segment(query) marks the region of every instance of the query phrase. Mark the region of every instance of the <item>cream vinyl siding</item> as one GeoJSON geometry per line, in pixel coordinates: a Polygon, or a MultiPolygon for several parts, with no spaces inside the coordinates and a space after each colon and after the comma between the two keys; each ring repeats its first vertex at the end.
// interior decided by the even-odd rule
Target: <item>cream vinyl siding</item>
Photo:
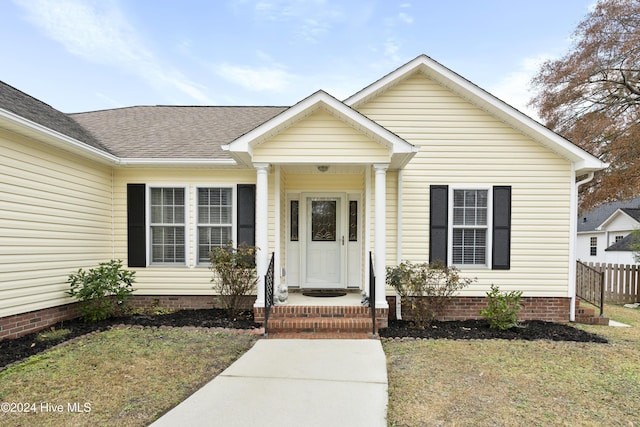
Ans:
{"type": "MultiPolygon", "coordinates": [[[[197,187],[231,186],[236,193],[236,184],[256,184],[256,170],[243,170],[163,169],[150,168],[148,169],[120,169],[115,171],[114,188],[115,256],[123,259],[126,267],[127,253],[127,183],[136,183],[154,187],[171,186],[181,186],[187,188],[187,228],[186,241],[189,264],[184,266],[171,266],[153,265],[142,268],[130,268],[136,272],[136,294],[145,295],[212,295],[213,291],[211,281],[212,273],[207,265],[197,264],[197,187]]],[[[269,177],[269,222],[273,225],[274,211],[274,176],[272,167],[269,177]]],[[[274,236],[273,231],[274,227],[270,227],[270,245],[269,252],[273,251],[274,236]]],[[[236,205],[234,200],[234,226],[236,219],[236,205]]]]}
{"type": "MultiPolygon", "coordinates": [[[[421,74],[415,74],[383,94],[358,108],[360,112],[421,149],[403,171],[403,189],[402,258],[416,262],[427,261],[429,244],[429,186],[436,184],[470,188],[481,186],[510,185],[512,190],[511,270],[492,270],[488,268],[463,269],[464,276],[479,278],[477,284],[463,292],[464,295],[484,295],[492,283],[504,290],[524,290],[524,296],[549,296],[566,297],[568,291],[569,257],[570,203],[572,180],[571,163],[518,132],[421,74]]],[[[387,224],[387,235],[391,241],[393,228],[387,224]]],[[[393,254],[387,253],[387,260],[394,260],[393,254]]]]}
{"type": "Polygon", "coordinates": [[[318,110],[313,114],[253,149],[253,161],[285,164],[298,163],[331,163],[352,164],[365,162],[380,163],[390,162],[389,149],[382,145],[370,139],[359,131],[354,129],[324,110],[318,110]]]}
{"type": "Polygon", "coordinates": [[[74,155],[44,146],[37,142],[4,131],[0,131],[0,267],[0,317],[66,304],[74,301],[65,293],[68,289],[67,276],[81,268],[93,267],[112,258],[112,233],[111,168],[84,160],[74,155]]]}

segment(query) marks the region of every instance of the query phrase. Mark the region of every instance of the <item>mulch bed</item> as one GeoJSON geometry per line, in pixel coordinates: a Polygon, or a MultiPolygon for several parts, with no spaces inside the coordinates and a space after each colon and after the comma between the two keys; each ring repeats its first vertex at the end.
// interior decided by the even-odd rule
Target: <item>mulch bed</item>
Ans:
{"type": "MultiPolygon", "coordinates": [[[[0,369],[10,364],[36,354],[69,340],[92,332],[106,330],[117,325],[137,325],[145,327],[183,327],[187,326],[209,328],[252,329],[262,327],[254,321],[252,311],[245,311],[235,318],[229,318],[226,311],[219,309],[203,309],[201,310],[182,310],[170,314],[154,315],[134,315],[116,318],[94,323],[87,323],[77,319],[58,323],[51,328],[56,329],[67,329],[71,332],[62,338],[40,341],[36,340],[38,333],[29,334],[20,338],[0,341],[0,369]]],[[[395,338],[455,339],[459,340],[480,339],[542,340],[608,343],[605,338],[580,330],[569,325],[538,321],[529,321],[522,323],[520,327],[502,331],[490,329],[484,320],[476,320],[441,322],[435,321],[427,328],[417,329],[408,321],[389,320],[389,327],[379,330],[380,337],[395,338]]]]}
{"type": "Polygon", "coordinates": [[[94,323],[88,323],[78,319],[60,322],[45,330],[58,329],[67,329],[71,332],[64,337],[42,341],[37,340],[38,333],[32,333],[16,339],[7,339],[0,341],[0,369],[9,364],[39,353],[47,349],[74,338],[93,332],[107,330],[116,325],[137,325],[145,327],[159,327],[163,326],[176,327],[183,327],[187,326],[210,328],[247,329],[258,328],[262,325],[253,322],[253,311],[242,312],[237,318],[230,318],[225,310],[219,309],[202,309],[198,310],[181,310],[173,313],[157,315],[145,314],[118,317],[94,323]]]}
{"type": "Polygon", "coordinates": [[[490,339],[525,340],[529,341],[540,340],[586,342],[604,343],[608,342],[605,338],[573,327],[569,325],[542,321],[526,321],[521,323],[519,327],[512,328],[503,331],[495,329],[491,329],[486,321],[482,320],[448,321],[435,321],[430,325],[422,329],[416,328],[408,321],[398,320],[389,320],[389,327],[379,331],[380,337],[393,338],[405,338],[403,337],[434,339],[452,339],[457,340],[490,339]]]}

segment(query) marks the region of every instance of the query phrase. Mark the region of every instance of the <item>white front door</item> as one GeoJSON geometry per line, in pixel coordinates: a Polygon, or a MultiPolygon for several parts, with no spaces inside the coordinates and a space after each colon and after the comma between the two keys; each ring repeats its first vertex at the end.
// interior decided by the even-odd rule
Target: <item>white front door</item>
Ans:
{"type": "Polygon", "coordinates": [[[345,242],[344,229],[346,206],[344,194],[310,194],[304,196],[303,205],[305,209],[304,220],[305,225],[303,247],[305,261],[303,265],[303,288],[345,288],[345,242]]]}

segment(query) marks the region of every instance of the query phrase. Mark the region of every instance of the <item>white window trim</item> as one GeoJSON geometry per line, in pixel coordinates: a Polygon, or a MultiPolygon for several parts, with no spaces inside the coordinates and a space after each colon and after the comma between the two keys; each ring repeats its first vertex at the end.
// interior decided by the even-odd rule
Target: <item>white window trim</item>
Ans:
{"type": "Polygon", "coordinates": [[[199,206],[198,197],[198,189],[221,188],[230,188],[232,191],[232,207],[231,230],[231,234],[234,247],[237,247],[237,243],[236,239],[237,233],[237,185],[226,183],[222,184],[210,183],[205,184],[198,184],[194,186],[194,197],[193,195],[194,203],[193,207],[194,217],[194,224],[193,249],[195,265],[201,267],[208,267],[212,264],[209,262],[201,262],[199,259],[199,237],[198,230],[200,225],[198,217],[198,210],[199,206]]]}
{"type": "Polygon", "coordinates": [[[150,183],[146,187],[146,210],[145,214],[147,227],[146,233],[147,237],[146,248],[146,257],[148,266],[159,267],[185,267],[190,265],[191,252],[190,243],[190,215],[191,211],[190,207],[191,199],[189,189],[189,185],[185,184],[176,184],[150,183]],[[184,189],[185,207],[184,217],[185,239],[185,258],[184,263],[160,263],[152,261],[151,205],[151,190],[154,188],[180,188],[184,189]]]}
{"type": "MultiPolygon", "coordinates": [[[[451,262],[450,264],[459,269],[490,269],[492,264],[492,240],[493,218],[493,186],[463,185],[458,185],[454,186],[450,185],[448,197],[448,218],[447,257],[451,262]],[[454,190],[482,190],[487,191],[487,198],[486,255],[485,264],[453,264],[453,233],[454,227],[453,220],[454,190]]],[[[470,228],[480,228],[478,227],[467,227],[470,228]]],[[[455,227],[458,228],[465,228],[463,227],[455,227]]]]}

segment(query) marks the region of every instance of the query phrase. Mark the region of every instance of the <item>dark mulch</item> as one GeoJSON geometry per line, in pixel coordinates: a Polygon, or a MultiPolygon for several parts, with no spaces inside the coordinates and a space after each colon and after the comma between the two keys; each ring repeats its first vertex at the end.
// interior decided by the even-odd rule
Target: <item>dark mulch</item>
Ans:
{"type": "MultiPolygon", "coordinates": [[[[70,333],[63,337],[44,341],[37,341],[37,333],[27,335],[20,338],[0,341],[0,369],[9,364],[39,353],[60,343],[91,332],[105,330],[120,324],[154,327],[166,326],[177,327],[189,326],[210,328],[215,327],[237,329],[252,329],[262,326],[253,322],[253,313],[248,311],[235,318],[230,318],[223,309],[204,309],[202,310],[184,310],[162,315],[134,315],[116,318],[94,323],[87,323],[77,319],[58,323],[52,327],[56,329],[69,329],[70,333]]],[[[607,343],[606,339],[597,335],[586,332],[568,325],[538,321],[529,321],[522,323],[521,327],[501,331],[490,329],[487,323],[483,320],[452,321],[444,322],[435,321],[428,328],[416,329],[407,321],[389,320],[389,328],[379,329],[380,337],[405,337],[466,340],[471,339],[547,340],[607,343]]]]}
{"type": "Polygon", "coordinates": [[[495,329],[491,329],[486,321],[482,320],[448,321],[435,321],[424,329],[416,329],[410,322],[402,320],[389,320],[389,327],[379,330],[379,336],[388,338],[403,337],[464,340],[477,339],[493,339],[526,340],[530,341],[537,340],[567,341],[584,342],[607,343],[605,338],[576,328],[569,325],[542,321],[530,321],[522,322],[520,326],[502,331],[495,329]]]}
{"type": "Polygon", "coordinates": [[[121,324],[154,327],[166,326],[177,327],[189,326],[211,328],[216,327],[221,328],[250,329],[262,326],[253,322],[253,311],[242,312],[237,318],[230,318],[225,310],[217,309],[202,309],[200,310],[182,310],[167,314],[158,315],[142,314],[119,317],[93,323],[84,322],[78,319],[60,322],[51,327],[57,330],[62,329],[67,329],[71,332],[62,338],[43,341],[37,341],[38,333],[29,334],[19,338],[0,341],[0,369],[9,364],[39,353],[63,342],[96,331],[102,331],[121,324]]]}

